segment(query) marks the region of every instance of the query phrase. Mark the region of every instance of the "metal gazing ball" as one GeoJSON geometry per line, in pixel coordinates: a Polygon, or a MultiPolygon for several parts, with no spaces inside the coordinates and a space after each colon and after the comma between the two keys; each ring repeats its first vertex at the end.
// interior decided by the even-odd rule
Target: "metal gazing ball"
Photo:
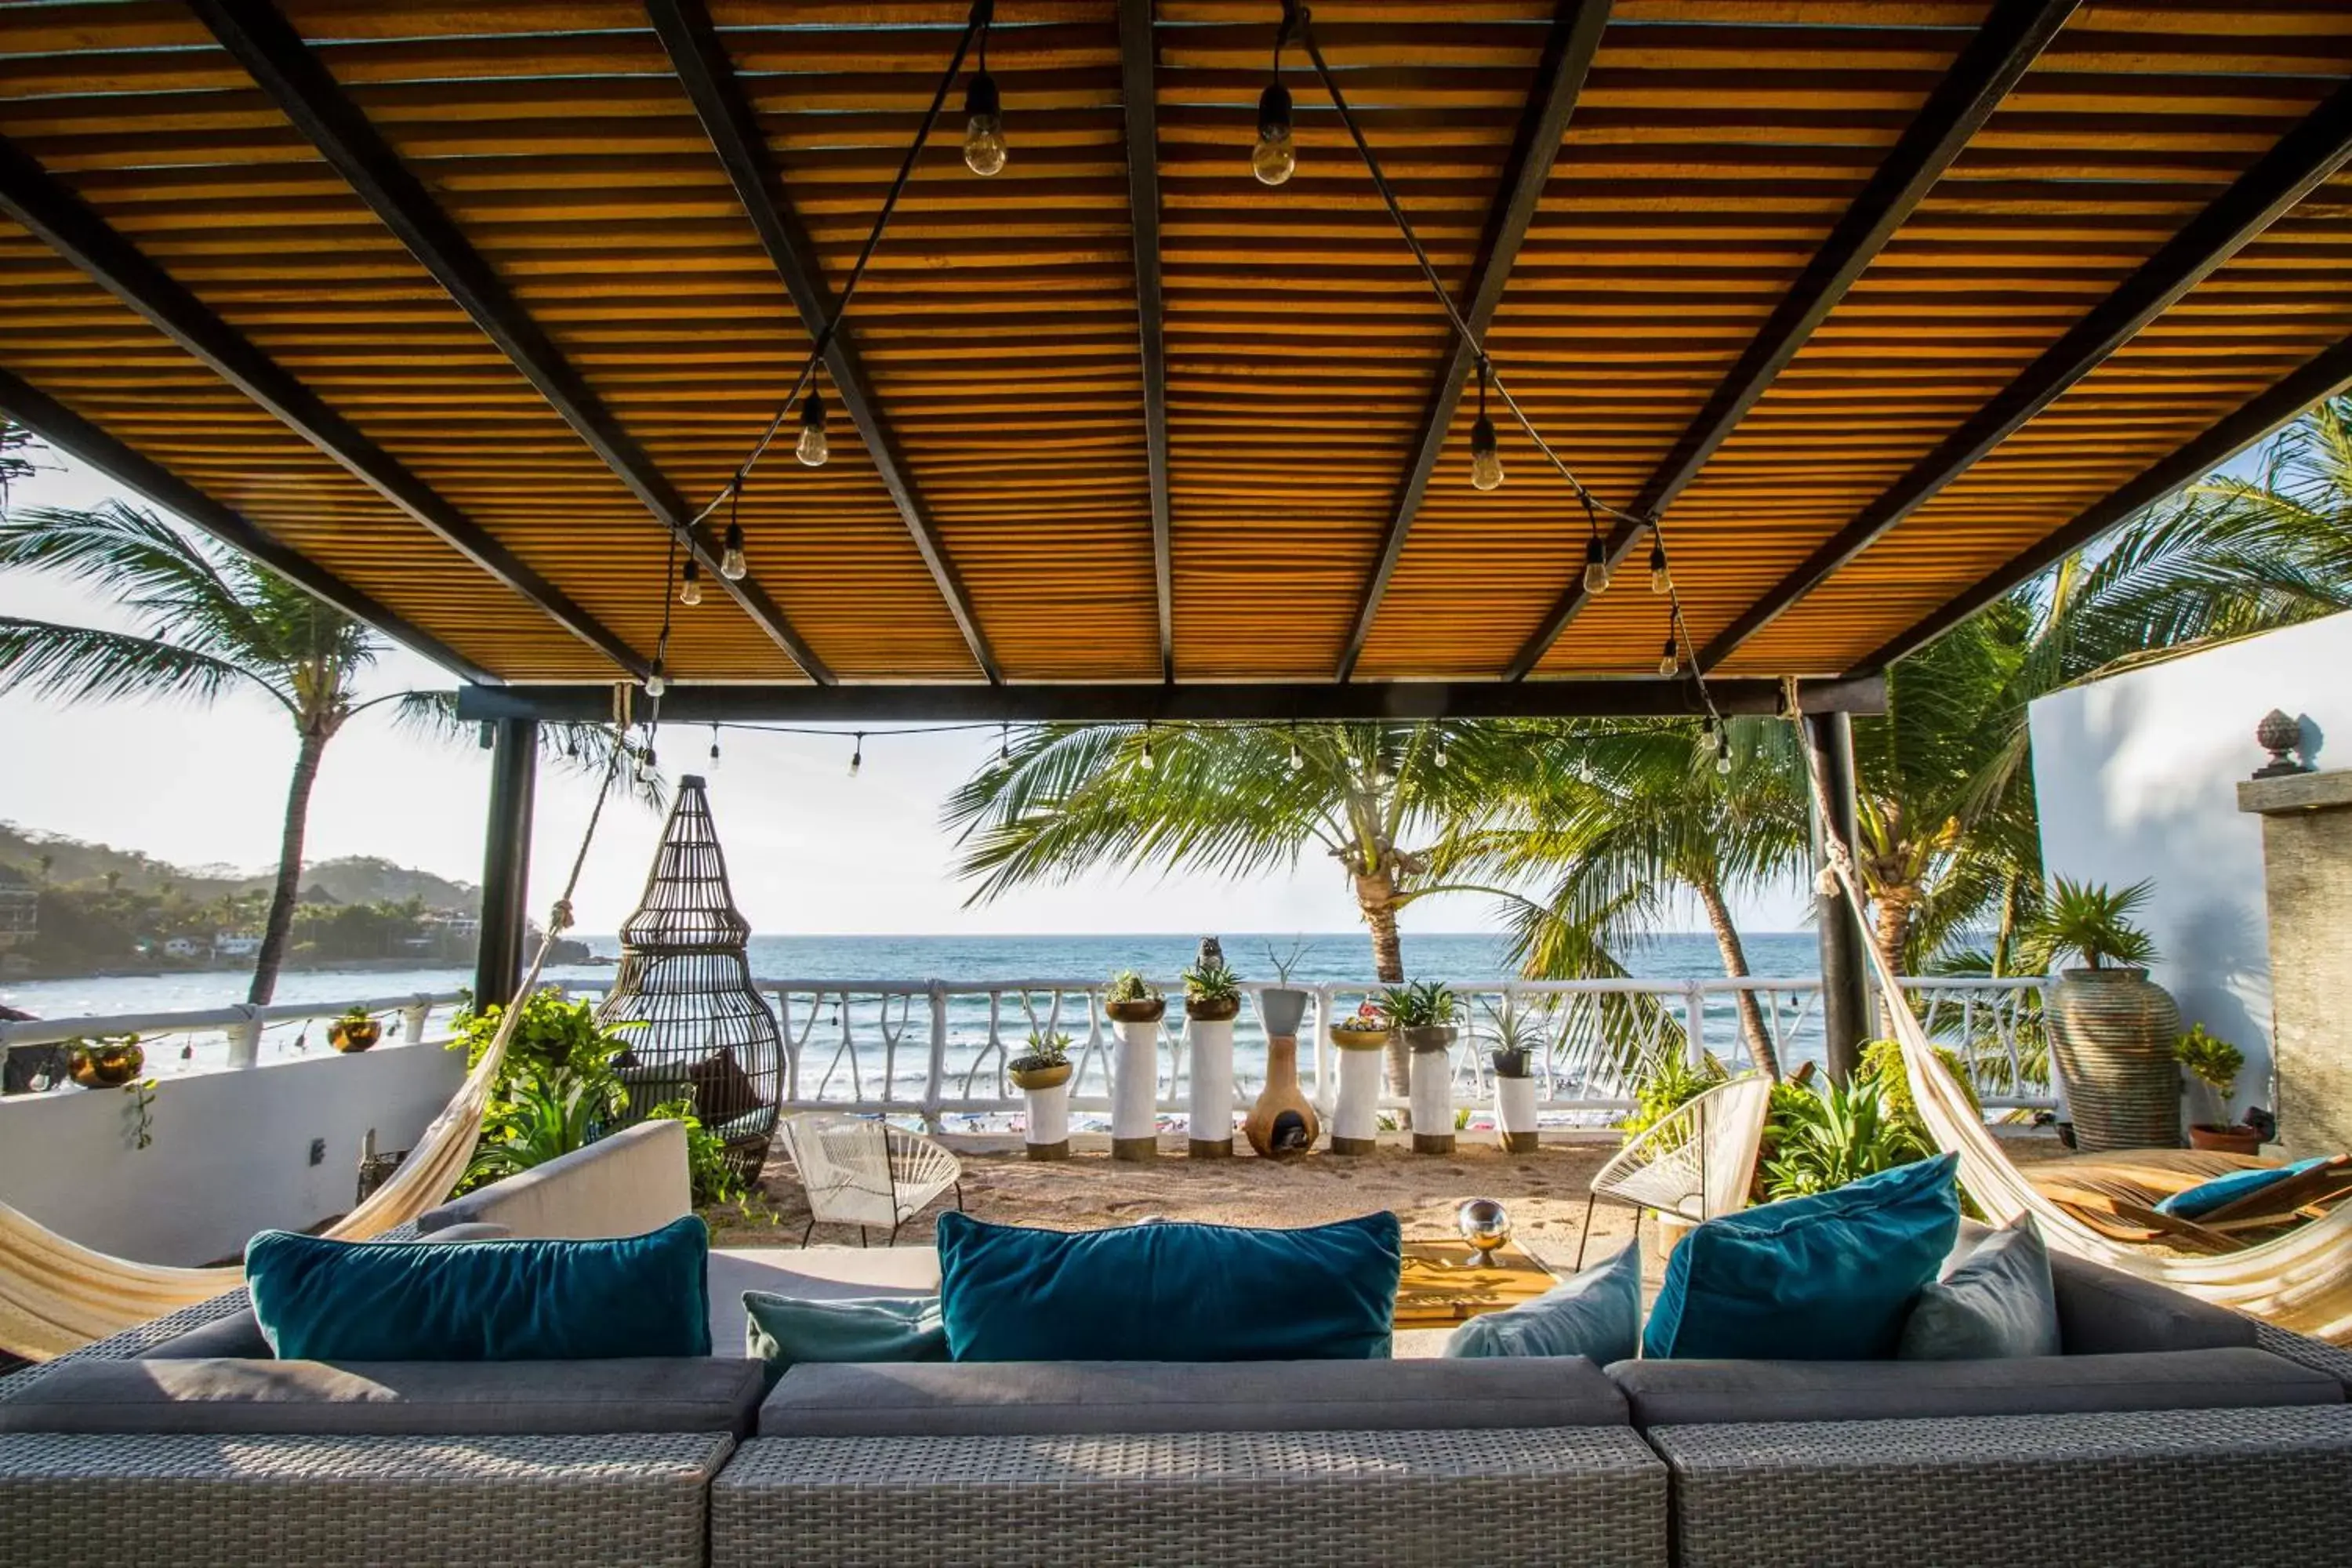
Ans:
{"type": "Polygon", "coordinates": [[[1474,1267],[1500,1267],[1494,1253],[1508,1241],[1511,1234],[1511,1223],[1503,1205],[1490,1198],[1475,1198],[1463,1203],[1457,1213],[1457,1226],[1462,1235],[1474,1249],[1474,1267]]]}

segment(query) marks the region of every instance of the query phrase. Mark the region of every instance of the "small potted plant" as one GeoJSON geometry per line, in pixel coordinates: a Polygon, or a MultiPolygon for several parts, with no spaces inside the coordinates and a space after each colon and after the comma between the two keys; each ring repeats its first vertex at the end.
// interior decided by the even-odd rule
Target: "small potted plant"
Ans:
{"type": "Polygon", "coordinates": [[[2088,1152],[2180,1144],[2180,1086],[2174,1047],[2182,1032],[2178,1007],[2168,993],[2147,978],[2147,967],[2157,957],[2153,941],[2131,918],[2153,891],[2149,881],[2119,890],[2058,879],[2034,931],[2054,958],[2079,957],[2081,965],[2065,968],[2048,995],[2045,1010],[2053,1050],[2068,1093],[2079,1148],[2088,1152]]]}
{"type": "Polygon", "coordinates": [[[2229,1108],[2244,1059],[2241,1049],[2210,1035],[2200,1022],[2176,1041],[2174,1056],[2190,1076],[2189,1089],[2206,1102],[2204,1120],[2192,1115],[2188,1130],[2192,1149],[2251,1155],[2259,1153],[2263,1134],[2251,1124],[2229,1121],[2229,1108]]]}
{"type": "Polygon", "coordinates": [[[1229,1022],[1239,1015],[1242,999],[1239,981],[1234,971],[1220,959],[1197,963],[1182,973],[1186,1020],[1199,1022],[1229,1022]]]}
{"type": "Polygon", "coordinates": [[[1343,1051],[1377,1051],[1386,1047],[1391,1032],[1391,1021],[1377,999],[1366,999],[1352,1014],[1330,1024],[1329,1033],[1333,1045],[1343,1051]]]}
{"type": "Polygon", "coordinates": [[[1329,1025],[1328,1034],[1339,1053],[1339,1089],[1328,1148],[1334,1155],[1370,1154],[1376,1147],[1382,1082],[1383,1058],[1392,1032],[1389,1017],[1377,999],[1367,999],[1352,1014],[1329,1025]]]}
{"type": "Polygon", "coordinates": [[[1013,1084],[1024,1092],[1027,1111],[1024,1136],[1025,1153],[1032,1160],[1060,1160],[1068,1158],[1068,1086],[1074,1068],[1067,1053],[1072,1041],[1067,1035],[1031,1031],[1024,1053],[1008,1062],[1008,1073],[1013,1084]]]}
{"type": "Polygon", "coordinates": [[[1286,956],[1268,944],[1267,957],[1277,976],[1276,984],[1263,988],[1258,995],[1259,1015],[1269,1037],[1296,1037],[1312,994],[1289,984],[1292,972],[1309,950],[1303,943],[1296,943],[1286,956]]]}
{"type": "Polygon", "coordinates": [[[1457,1038],[1457,1000],[1448,985],[1439,981],[1426,981],[1390,989],[1383,997],[1384,1006],[1410,1056],[1408,1084],[1414,1152],[1428,1154],[1453,1154],[1455,1144],[1455,1120],[1452,1100],[1451,1050],[1457,1038]]]}
{"type": "Polygon", "coordinates": [[[1495,1117],[1499,1144],[1508,1153],[1534,1152],[1538,1145],[1537,1085],[1533,1070],[1534,1060],[1543,1045],[1543,1030],[1507,995],[1501,1007],[1486,1009],[1493,1026],[1493,1045],[1489,1053],[1495,1081],[1495,1117]]]}
{"type": "Polygon", "coordinates": [[[354,1005],[330,1025],[329,1042],[336,1050],[348,1054],[363,1052],[380,1041],[382,1031],[382,1023],[361,1006],[354,1005]]]}
{"type": "Polygon", "coordinates": [[[73,1040],[68,1044],[68,1071],[73,1081],[85,1088],[115,1088],[130,1083],[144,1068],[144,1053],[137,1033],[73,1040]]]}
{"type": "Polygon", "coordinates": [[[1233,1152],[1234,1100],[1234,1021],[1241,1008],[1240,981],[1225,962],[1215,938],[1203,939],[1196,963],[1184,972],[1186,1032],[1190,1048],[1189,1154],[1194,1158],[1225,1158],[1233,1152]]]}
{"type": "Polygon", "coordinates": [[[1155,1023],[1163,1016],[1167,1005],[1164,997],[1159,989],[1150,984],[1134,970],[1125,970],[1114,975],[1106,989],[1104,1004],[1106,1016],[1115,1023],[1155,1023]]]}

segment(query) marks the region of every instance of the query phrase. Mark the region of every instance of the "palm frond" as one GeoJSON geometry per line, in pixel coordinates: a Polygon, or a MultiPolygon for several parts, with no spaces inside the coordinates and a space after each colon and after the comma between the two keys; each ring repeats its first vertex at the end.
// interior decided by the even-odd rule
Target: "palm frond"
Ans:
{"type": "Polygon", "coordinates": [[[284,696],[230,661],[154,638],[17,617],[0,617],[0,694],[21,689],[67,702],[131,699],[180,699],[208,702],[239,685],[254,684],[284,704],[284,696]]]}

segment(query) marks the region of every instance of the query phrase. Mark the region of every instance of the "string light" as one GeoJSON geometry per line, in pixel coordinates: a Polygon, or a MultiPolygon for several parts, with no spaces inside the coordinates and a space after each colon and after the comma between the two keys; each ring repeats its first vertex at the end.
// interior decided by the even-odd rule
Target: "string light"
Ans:
{"type": "Polygon", "coordinates": [[[1296,721],[1291,726],[1287,760],[1288,770],[1294,773],[1301,773],[1305,766],[1305,759],[1297,742],[1296,721]]]}
{"type": "Polygon", "coordinates": [[[1286,3],[1284,18],[1277,33],[1273,50],[1272,80],[1261,94],[1258,115],[1258,137],[1252,153],[1252,170],[1256,180],[1268,186],[1280,186],[1293,176],[1296,167],[1292,96],[1280,80],[1282,49],[1290,39],[1297,19],[1294,6],[1286,3]]]}
{"type": "Polygon", "coordinates": [[[1670,595],[1675,589],[1662,538],[1658,536],[1654,526],[1653,543],[1648,563],[1652,593],[1660,595],[1670,595]]]}
{"type": "Polygon", "coordinates": [[[657,655],[644,679],[644,689],[648,698],[658,699],[666,692],[667,683],[663,671],[663,661],[657,655]]]}
{"type": "Polygon", "coordinates": [[[1610,584],[1611,578],[1602,540],[1596,530],[1589,538],[1586,552],[1586,563],[1583,574],[1583,584],[1587,595],[1597,595],[1605,592],[1610,584]]]}
{"type": "Polygon", "coordinates": [[[635,776],[639,784],[650,784],[658,777],[658,764],[656,753],[649,744],[639,755],[635,776]]]}
{"type": "Polygon", "coordinates": [[[1144,731],[1139,757],[1139,767],[1146,772],[1155,771],[1157,765],[1152,745],[1150,722],[1147,721],[1144,731]]]}
{"type": "Polygon", "coordinates": [[[857,732],[855,737],[853,753],[849,763],[849,776],[855,778],[858,776],[862,766],[862,750],[864,732],[857,732]]]}
{"type": "Polygon", "coordinates": [[[703,593],[701,585],[699,563],[690,555],[684,563],[681,569],[678,601],[682,605],[694,606],[702,604],[703,593]]]}
{"type": "Polygon", "coordinates": [[[1670,615],[1667,632],[1663,647],[1658,666],[1658,673],[1663,677],[1672,678],[1678,673],[1680,664],[1674,620],[1670,615]]]}
{"type": "Polygon", "coordinates": [[[1470,475],[1473,488],[1480,491],[1491,491],[1503,485],[1505,475],[1500,459],[1496,428],[1486,411],[1486,395],[1492,371],[1488,361],[1482,355],[1478,362],[1478,412],[1470,437],[1470,475]]]}
{"type": "Polygon", "coordinates": [[[721,759],[719,727],[715,723],[711,730],[711,742],[709,754],[709,764],[715,769],[719,765],[721,759]]]}
{"type": "Polygon", "coordinates": [[[1731,742],[1727,726],[1718,725],[1714,728],[1717,753],[1715,765],[1717,774],[1727,776],[1733,772],[1731,742]]]}
{"type": "Polygon", "coordinates": [[[813,388],[803,401],[801,416],[802,426],[795,451],[798,460],[806,467],[817,468],[824,465],[829,456],[829,444],[825,426],[825,408],[820,394],[813,388]]]}
{"type": "Polygon", "coordinates": [[[1009,153],[1003,135],[1001,101],[997,85],[986,67],[986,51],[993,5],[985,0],[973,10],[978,29],[978,68],[968,90],[965,110],[969,121],[962,152],[965,163],[974,174],[991,178],[1003,171],[1009,153]]]}
{"type": "Polygon", "coordinates": [[[744,534],[740,521],[740,501],[748,476],[748,469],[739,472],[730,489],[730,517],[724,534],[720,574],[730,582],[740,582],[748,574],[748,565],[744,546],[744,534]]]}
{"type": "Polygon", "coordinates": [[[1446,770],[1449,761],[1448,744],[1445,736],[1441,732],[1437,740],[1433,759],[1434,764],[1439,770],[1446,770]]]}
{"type": "Polygon", "coordinates": [[[1000,726],[1000,762],[1009,763],[1011,759],[1009,746],[1009,723],[1000,726]]]}

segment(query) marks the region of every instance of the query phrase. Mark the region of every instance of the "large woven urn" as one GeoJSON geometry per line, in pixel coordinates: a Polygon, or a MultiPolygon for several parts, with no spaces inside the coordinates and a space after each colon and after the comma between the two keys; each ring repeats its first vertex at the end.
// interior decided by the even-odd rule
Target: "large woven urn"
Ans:
{"type": "Polygon", "coordinates": [[[2137,1148],[2173,1148],[2180,1146],[2180,1072],[2172,1049],[2182,1029],[2178,1005],[2164,988],[2149,980],[2144,967],[2068,968],[2047,995],[2046,1016],[2052,1047],[2065,1084],[2078,1148],[2087,1152],[2137,1148]]]}

